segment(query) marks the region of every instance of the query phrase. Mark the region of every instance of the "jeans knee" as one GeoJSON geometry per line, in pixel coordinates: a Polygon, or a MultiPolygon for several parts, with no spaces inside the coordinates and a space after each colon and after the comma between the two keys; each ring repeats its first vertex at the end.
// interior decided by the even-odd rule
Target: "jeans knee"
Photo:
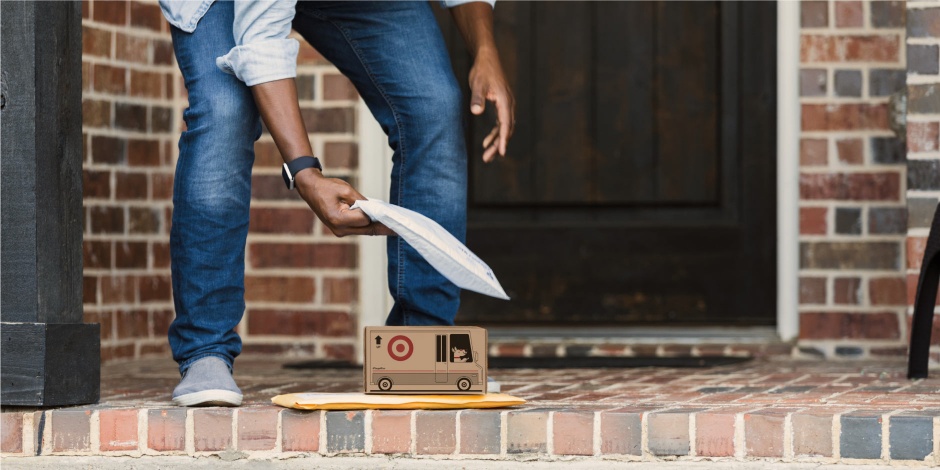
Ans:
{"type": "Polygon", "coordinates": [[[455,121],[459,122],[462,118],[462,92],[456,81],[452,79],[439,81],[432,86],[428,87],[426,101],[429,108],[435,110],[427,115],[433,116],[438,125],[453,126],[455,121]]]}
{"type": "Polygon", "coordinates": [[[213,134],[216,138],[237,141],[250,137],[252,142],[260,137],[261,131],[260,116],[250,96],[230,95],[214,95],[208,99],[194,102],[186,111],[184,115],[188,130],[206,130],[213,134]]]}
{"type": "Polygon", "coordinates": [[[456,80],[451,79],[439,82],[437,86],[433,88],[434,99],[442,108],[451,110],[460,109],[461,102],[463,101],[463,94],[461,92],[456,80]]]}

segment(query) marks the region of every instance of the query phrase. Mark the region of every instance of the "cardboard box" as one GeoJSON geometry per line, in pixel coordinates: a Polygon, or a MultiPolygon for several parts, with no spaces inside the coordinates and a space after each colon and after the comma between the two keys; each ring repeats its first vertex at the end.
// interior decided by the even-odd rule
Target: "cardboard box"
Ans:
{"type": "Polygon", "coordinates": [[[488,341],[486,329],[477,327],[366,327],[364,338],[364,392],[379,394],[485,394],[487,382],[487,361],[488,341]]]}

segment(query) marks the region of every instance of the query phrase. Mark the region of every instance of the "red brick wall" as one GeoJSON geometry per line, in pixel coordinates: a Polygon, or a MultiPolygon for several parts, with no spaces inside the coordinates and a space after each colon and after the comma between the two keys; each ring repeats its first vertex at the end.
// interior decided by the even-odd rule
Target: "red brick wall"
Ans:
{"type": "MultiPolygon", "coordinates": [[[[921,35],[906,39],[904,3],[880,1],[806,1],[802,3],[800,79],[802,114],[800,197],[800,346],[805,350],[852,357],[904,353],[907,330],[905,312],[912,289],[905,277],[916,274],[919,242],[926,233],[913,217],[940,194],[940,185],[929,178],[937,161],[939,110],[910,117],[911,175],[907,175],[906,153],[888,127],[888,95],[904,87],[906,59],[917,46],[937,46],[929,20],[923,20],[921,35]],[[908,235],[905,194],[911,197],[912,229],[908,235]],[[907,176],[922,175],[909,187],[907,176]]],[[[168,235],[172,207],[170,197],[185,94],[174,60],[167,26],[155,2],[90,2],[84,2],[83,108],[85,191],[85,321],[101,322],[103,360],[168,354],[165,333],[173,314],[169,277],[168,235]]],[[[285,190],[279,176],[280,157],[267,134],[258,142],[246,268],[246,317],[238,327],[247,351],[344,358],[353,355],[358,319],[358,250],[354,238],[334,239],[296,196],[285,190]]],[[[354,88],[303,41],[297,80],[303,113],[316,154],[323,157],[328,173],[356,183],[358,158],[354,88]]],[[[906,72],[913,82],[940,83],[935,68],[906,72]]],[[[936,60],[936,49],[919,48],[916,53],[936,60]]]]}
{"type": "MultiPolygon", "coordinates": [[[[84,299],[85,321],[101,323],[103,361],[152,355],[169,356],[166,332],[174,314],[171,294],[168,243],[172,209],[171,192],[186,93],[174,59],[168,26],[155,2],[98,1],[83,2],[83,125],[84,147],[84,299]]],[[[324,357],[351,357],[354,348],[358,291],[358,252],[353,239],[337,239],[326,231],[302,201],[284,188],[280,175],[280,157],[267,133],[257,144],[249,241],[246,255],[246,316],[238,328],[244,339],[245,351],[294,353],[324,357]]],[[[358,97],[348,81],[303,41],[297,80],[304,117],[309,129],[316,154],[323,157],[328,174],[355,180],[357,163],[354,105],[358,97]]]]}
{"type": "MultiPolygon", "coordinates": [[[[319,221],[305,203],[293,192],[287,190],[281,176],[282,159],[269,135],[265,134],[256,146],[256,160],[252,183],[253,191],[246,266],[246,315],[238,330],[244,340],[246,352],[282,353],[334,358],[352,358],[358,325],[358,248],[355,237],[337,238],[319,221]]],[[[359,97],[351,83],[297,35],[301,43],[297,83],[302,113],[310,135],[315,154],[321,157],[328,176],[344,178],[355,186],[358,163],[355,105],[359,97]]]]}
{"type": "Polygon", "coordinates": [[[165,332],[174,314],[170,292],[168,238],[171,208],[171,190],[181,109],[180,87],[167,26],[156,3],[96,1],[83,3],[83,38],[84,238],[84,306],[86,322],[101,322],[102,360],[167,353],[165,332]]]}
{"type": "MultiPolygon", "coordinates": [[[[926,237],[940,197],[940,106],[935,97],[940,90],[940,27],[940,8],[934,3],[912,2],[908,4],[907,49],[909,60],[907,69],[908,89],[907,144],[908,185],[907,190],[909,216],[907,246],[907,300],[909,305],[913,305],[926,237]]],[[[933,347],[931,357],[935,366],[940,360],[940,316],[935,316],[932,338],[933,347]]]]}
{"type": "Polygon", "coordinates": [[[904,242],[906,237],[905,158],[903,147],[888,126],[888,96],[905,87],[905,2],[873,1],[804,1],[801,5],[801,40],[800,98],[802,110],[802,127],[800,150],[800,346],[803,351],[821,352],[829,356],[859,357],[903,354],[906,340],[904,242]]]}

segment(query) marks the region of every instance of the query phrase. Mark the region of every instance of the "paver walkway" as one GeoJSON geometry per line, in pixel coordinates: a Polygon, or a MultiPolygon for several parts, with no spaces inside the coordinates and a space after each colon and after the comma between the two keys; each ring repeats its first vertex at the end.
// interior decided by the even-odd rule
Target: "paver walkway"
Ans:
{"type": "Polygon", "coordinates": [[[149,360],[104,366],[102,398],[100,405],[41,411],[4,408],[2,424],[2,450],[5,455],[217,455],[227,458],[258,458],[310,454],[398,454],[414,457],[508,459],[531,458],[594,458],[648,461],[662,459],[771,460],[849,464],[903,461],[915,465],[940,464],[940,378],[908,382],[904,362],[818,362],[765,358],[741,364],[703,369],[636,368],[616,369],[496,370],[490,372],[502,382],[503,391],[529,400],[526,406],[505,410],[423,411],[303,412],[270,406],[270,397],[283,393],[311,391],[359,391],[361,370],[303,370],[282,368],[286,360],[239,358],[235,375],[246,396],[245,405],[237,409],[212,408],[190,409],[173,407],[168,396],[178,380],[175,364],[168,360],[149,360]]]}

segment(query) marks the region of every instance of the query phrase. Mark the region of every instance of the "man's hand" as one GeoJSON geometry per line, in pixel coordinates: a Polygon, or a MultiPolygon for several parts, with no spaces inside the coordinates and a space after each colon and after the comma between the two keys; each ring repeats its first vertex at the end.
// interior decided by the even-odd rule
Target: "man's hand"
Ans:
{"type": "MultiPolygon", "coordinates": [[[[325,177],[315,168],[299,171],[295,177],[295,185],[300,195],[314,211],[321,221],[338,237],[349,235],[395,235],[392,231],[383,225],[372,222],[362,211],[349,209],[355,201],[367,199],[345,181],[325,177]]],[[[283,157],[288,161],[299,156],[312,155],[312,151],[299,107],[294,79],[285,79],[263,83],[251,87],[259,111],[283,157]]]]}
{"type": "Polygon", "coordinates": [[[492,102],[496,105],[497,122],[493,129],[483,140],[484,153],[483,158],[484,162],[492,161],[498,151],[500,156],[505,156],[508,142],[513,132],[515,123],[515,101],[502,69],[493,34],[493,9],[489,4],[481,2],[471,2],[451,8],[452,15],[468,47],[475,58],[474,64],[470,72],[469,81],[471,92],[471,112],[476,115],[483,114],[487,100],[492,102]]]}
{"type": "Polygon", "coordinates": [[[515,101],[511,90],[507,82],[499,60],[498,54],[495,49],[491,51],[482,51],[477,54],[474,64],[470,71],[469,80],[471,92],[471,112],[476,115],[480,115],[484,112],[486,100],[492,102],[496,105],[497,117],[497,122],[493,129],[484,139],[482,143],[484,150],[483,161],[488,162],[493,160],[498,150],[500,156],[505,157],[507,144],[514,130],[515,120],[515,101]]]}
{"type": "Polygon", "coordinates": [[[395,233],[380,223],[373,223],[363,211],[349,208],[358,200],[367,199],[345,181],[338,179],[325,177],[316,169],[312,168],[298,173],[295,178],[295,184],[298,192],[325,225],[338,237],[343,237],[349,235],[395,235],[395,233]]]}

